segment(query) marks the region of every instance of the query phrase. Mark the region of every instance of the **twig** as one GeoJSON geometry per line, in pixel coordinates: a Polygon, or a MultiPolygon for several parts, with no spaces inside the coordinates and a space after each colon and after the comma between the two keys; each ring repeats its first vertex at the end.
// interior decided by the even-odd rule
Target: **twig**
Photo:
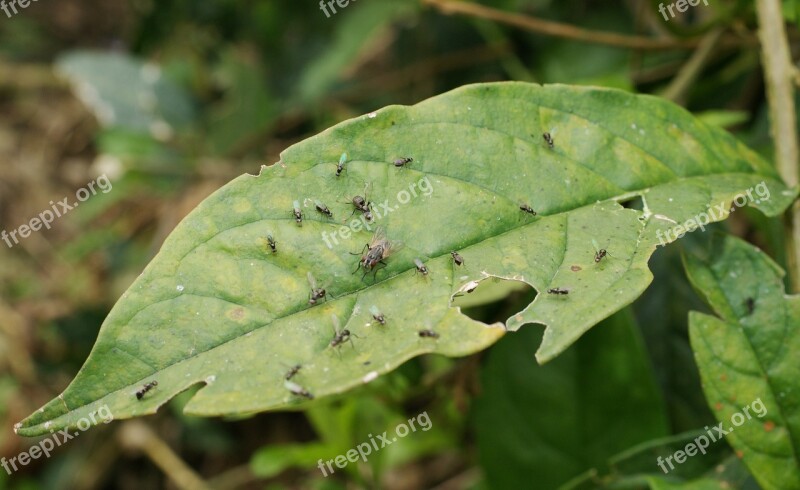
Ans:
{"type": "MultiPolygon", "coordinates": [[[[775,156],[777,168],[782,178],[789,187],[797,186],[800,181],[800,167],[798,167],[798,152],[797,129],[793,80],[794,70],[786,35],[780,2],[776,0],[756,0],[756,8],[759,22],[758,36],[761,43],[765,82],[771,122],[771,133],[775,146],[775,156]]],[[[800,291],[800,201],[796,201],[786,216],[787,263],[792,290],[796,293],[800,291]]]]}
{"type": "Polygon", "coordinates": [[[698,40],[679,40],[671,38],[655,38],[589,30],[566,24],[544,20],[537,18],[495,9],[472,3],[458,2],[447,0],[422,0],[423,3],[435,8],[445,14],[459,14],[482,18],[510,25],[542,34],[600,44],[634,49],[651,50],[690,49],[698,45],[698,40]]]}
{"type": "Polygon", "coordinates": [[[118,432],[120,444],[126,448],[142,452],[167,475],[177,488],[184,490],[210,490],[209,486],[161,439],[144,423],[137,421],[131,421],[125,423],[118,432]]]}
{"type": "Polygon", "coordinates": [[[714,52],[714,49],[723,32],[723,28],[715,28],[703,37],[697,50],[693,53],[688,62],[684,65],[670,84],[661,95],[665,98],[679,104],[683,104],[688,90],[697,78],[708,60],[714,52]]]}

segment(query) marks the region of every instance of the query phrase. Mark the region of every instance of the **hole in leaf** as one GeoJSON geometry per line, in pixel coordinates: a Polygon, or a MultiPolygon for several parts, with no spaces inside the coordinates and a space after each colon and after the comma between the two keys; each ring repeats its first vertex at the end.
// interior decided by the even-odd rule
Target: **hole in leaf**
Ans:
{"type": "Polygon", "coordinates": [[[477,288],[471,293],[454,297],[452,305],[462,308],[461,313],[475,320],[490,324],[498,322],[504,323],[509,317],[521,311],[533,301],[537,294],[535,289],[526,283],[519,281],[491,277],[480,282],[477,288]]]}
{"type": "Polygon", "coordinates": [[[627,209],[633,209],[643,211],[644,209],[644,204],[641,196],[631,196],[633,197],[623,200],[617,202],[627,209]]]}

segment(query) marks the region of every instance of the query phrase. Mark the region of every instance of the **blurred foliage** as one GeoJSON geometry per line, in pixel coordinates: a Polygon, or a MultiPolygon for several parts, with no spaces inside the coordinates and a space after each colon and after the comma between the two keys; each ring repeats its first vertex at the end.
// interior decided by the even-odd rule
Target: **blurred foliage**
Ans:
{"type": "MultiPolygon", "coordinates": [[[[202,199],[234,177],[277,161],[281,150],[340,121],[391,104],[411,104],[467,83],[501,80],[594,84],[659,95],[671,86],[693,51],[624,49],[544,35],[470,16],[448,15],[416,0],[360,0],[327,19],[315,2],[206,0],[33,3],[9,19],[0,14],[0,229],[12,230],[104,173],[113,181],[113,191],[93,196],[79,208],[11,248],[0,244],[0,457],[13,458],[33,442],[13,435],[12,425],[62,391],[81,366],[109,309],[148,263],[166,235],[202,199]],[[156,121],[132,126],[94,116],[67,80],[53,75],[55,68],[87,51],[140,70],[109,85],[111,99],[128,100],[132,115],[158,108],[156,121]],[[165,95],[132,97],[156,70],[165,95]],[[160,106],[181,101],[178,113],[160,106]]],[[[423,357],[343,398],[317,403],[307,413],[289,412],[262,414],[239,420],[197,419],[180,414],[186,393],[145,422],[193,471],[215,488],[434,488],[490,488],[503,463],[482,455],[510,451],[508,440],[486,437],[476,423],[497,408],[477,393],[491,393],[489,376],[503,361],[494,350],[512,349],[516,336],[534,335],[536,327],[512,336],[484,355],[457,360],[423,357]],[[425,410],[434,427],[370,457],[368,464],[352,464],[326,478],[309,462],[318,450],[328,459],[425,410]]],[[[590,0],[481,0],[481,5],[594,30],[687,39],[722,27],[725,38],[680,93],[684,106],[724,126],[768,159],[772,153],[752,0],[715,0],[666,22],[658,12],[659,0],[594,1],[590,0]]],[[[675,248],[700,246],[691,235],[652,258],[656,281],[632,309],[663,402],[668,434],[676,435],[712,423],[687,338],[687,310],[705,311],[685,281],[675,248]]],[[[10,476],[0,469],[0,489],[77,488],[177,488],[141,447],[130,451],[121,439],[120,422],[91,430],[10,476]]],[[[784,268],[782,230],[777,222],[746,210],[717,226],[758,245],[784,268]]],[[[468,309],[472,317],[489,322],[506,319],[533,294],[522,290],[492,304],[468,309]]],[[[618,447],[604,435],[575,457],[594,467],[618,447]],[[608,448],[590,456],[589,447],[608,448]]],[[[794,53],[798,53],[798,1],[783,1],[794,53]]],[[[542,416],[534,397],[523,397],[514,408],[532,420],[542,416]]],[[[650,477],[626,482],[627,488],[676,488],[650,477]]],[[[530,351],[530,363],[520,363],[519,380],[542,377],[530,351]]],[[[499,433],[515,430],[514,420],[499,414],[492,419],[499,433]]],[[[698,481],[719,459],[695,457],[698,481]]],[[[651,452],[631,473],[658,471],[651,452]]],[[[600,341],[581,345],[580,355],[599,355],[600,341]]],[[[729,488],[757,488],[736,476],[725,482],[729,488]]],[[[544,378],[557,396],[568,396],[556,378],[544,378]]],[[[556,488],[543,483],[532,470],[528,488],[556,488]]],[[[92,76],[82,68],[73,76],[92,76]]],[[[567,474],[562,467],[546,475],[567,474]]]]}

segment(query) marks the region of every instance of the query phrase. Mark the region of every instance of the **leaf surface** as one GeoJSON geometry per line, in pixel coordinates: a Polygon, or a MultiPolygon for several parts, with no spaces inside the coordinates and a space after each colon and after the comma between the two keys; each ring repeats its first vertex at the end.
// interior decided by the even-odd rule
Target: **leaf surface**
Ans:
{"type": "Polygon", "coordinates": [[[20,434],[34,435],[72,424],[106,404],[117,419],[152,413],[176,393],[198,383],[206,384],[184,408],[189,414],[210,415],[248,413],[296,405],[303,400],[285,387],[283,375],[292,365],[303,365],[293,382],[315,396],[339,393],[391,370],[408,359],[427,352],[459,357],[486,348],[505,333],[502,325],[487,326],[466,317],[450,306],[451,296],[492,277],[526,282],[540,293],[527,308],[507,321],[508,330],[533,322],[548,325],[536,357],[541,363],[553,359],[595,324],[636,299],[653,279],[646,262],[661,239],[676,240],[664,232],[720,202],[725,210],[739,193],[751,189],[751,204],[770,216],[780,213],[795,196],[764,161],[721,130],[700,123],[683,110],[661,99],[605,89],[518,83],[469,85],[410,107],[392,106],[342,123],[285,150],[279,162],[258,174],[238,177],[205,200],[177,226],[154,259],[110,312],[86,363],[66,391],[17,427],[20,434]],[[385,228],[389,242],[405,244],[374,277],[353,271],[377,224],[385,228]],[[367,223],[352,214],[351,197],[362,194],[368,184],[375,222],[367,223]],[[309,306],[308,271],[329,294],[327,302],[309,306]],[[353,342],[331,347],[335,327],[331,317],[353,334],[353,342]],[[369,312],[374,305],[386,316],[386,326],[377,325],[369,312]],[[336,163],[344,151],[350,156],[341,176],[335,177],[336,163]],[[301,227],[294,222],[293,202],[297,200],[305,216],[301,227]],[[154,379],[159,385],[137,401],[136,392],[154,379]],[[420,258],[431,272],[426,276],[416,273],[414,258],[420,258]],[[629,209],[620,204],[641,196],[643,209],[629,209]],[[315,211],[315,200],[327,204],[333,219],[315,211]],[[593,241],[610,255],[596,263],[593,241]],[[456,266],[449,252],[458,251],[466,263],[456,266]],[[267,247],[267,234],[278,242],[275,255],[267,247]],[[434,330],[440,337],[419,337],[420,330],[434,330]],[[391,163],[400,158],[414,158],[402,168],[391,163]],[[761,182],[771,197],[752,192],[761,182]],[[569,294],[545,294],[551,288],[569,289],[569,294]],[[542,137],[546,131],[553,137],[552,148],[542,137]],[[521,210],[522,204],[537,212],[536,216],[521,210]]]}

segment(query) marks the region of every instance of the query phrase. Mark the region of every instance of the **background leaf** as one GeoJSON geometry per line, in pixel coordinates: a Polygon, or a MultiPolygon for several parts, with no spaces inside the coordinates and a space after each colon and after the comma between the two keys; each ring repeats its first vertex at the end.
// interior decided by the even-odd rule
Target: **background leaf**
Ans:
{"type": "Polygon", "coordinates": [[[170,139],[175,129],[189,123],[194,116],[191,101],[183,90],[165,77],[157,65],[143,62],[125,54],[94,51],[74,51],[62,56],[56,63],[56,69],[71,82],[76,94],[93,112],[102,125],[127,129],[149,134],[161,140],[170,139]],[[125,90],[118,89],[125,86],[125,90]]]}
{"type": "Polygon", "coordinates": [[[532,328],[507,336],[492,349],[481,375],[483,390],[475,405],[473,423],[481,451],[480,458],[490,488],[528,488],[532,473],[536,476],[536,489],[553,489],[595,466],[603,467],[611,456],[638,443],[667,435],[666,414],[637,328],[630,311],[625,310],[604,321],[577,342],[574,347],[546,366],[537,366],[530,352],[540,341],[541,333],[532,328]]]}
{"type": "Polygon", "coordinates": [[[781,278],[783,273],[773,261],[752,245],[732,237],[726,237],[714,242],[706,257],[686,256],[686,266],[691,282],[712,307],[718,317],[693,312],[690,316],[690,334],[708,403],[725,430],[733,429],[726,437],[764,489],[790,489],[800,487],[800,469],[798,453],[800,440],[800,296],[785,296],[781,278]],[[745,408],[752,408],[745,419],[745,408]],[[754,404],[758,400],[764,404],[760,406],[754,404]]]}

